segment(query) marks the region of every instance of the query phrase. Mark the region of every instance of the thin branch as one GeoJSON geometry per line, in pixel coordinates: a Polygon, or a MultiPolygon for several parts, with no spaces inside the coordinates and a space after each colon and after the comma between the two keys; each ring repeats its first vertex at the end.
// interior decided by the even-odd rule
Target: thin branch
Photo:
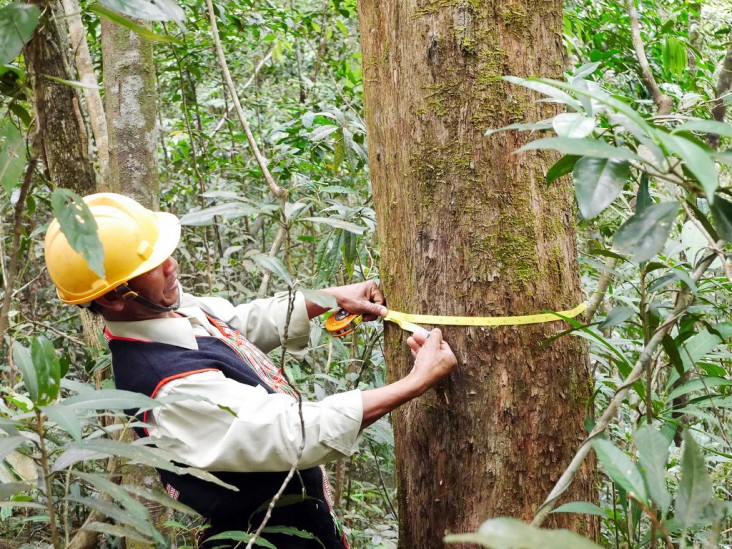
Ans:
{"type": "Polygon", "coordinates": [[[604,300],[605,294],[612,278],[612,272],[617,264],[618,258],[608,258],[605,265],[606,269],[601,273],[597,287],[590,300],[586,311],[584,317],[587,324],[591,323],[594,316],[597,310],[604,300]]]}
{"type": "Polygon", "coordinates": [[[641,71],[641,78],[651,94],[659,115],[665,115],[671,112],[673,105],[672,99],[661,92],[656,82],[647,59],[644,46],[640,32],[640,24],[638,14],[635,5],[635,0],[627,0],[627,6],[630,18],[631,26],[632,40],[641,71]]]}
{"type": "Polygon", "coordinates": [[[212,0],[206,0],[216,53],[229,91],[241,123],[247,137],[247,140],[267,183],[270,190],[275,197],[282,199],[286,198],[287,194],[287,190],[281,187],[276,183],[267,167],[267,159],[261,154],[245,116],[242,108],[224,55],[217,24],[212,0]]]}
{"type": "MultiPolygon", "coordinates": [[[[557,482],[544,502],[538,510],[532,522],[533,526],[541,526],[551,512],[560,496],[568,489],[591,449],[592,440],[603,433],[615,416],[618,408],[625,399],[633,384],[641,377],[653,358],[657,348],[665,336],[686,311],[693,301],[693,297],[688,286],[684,286],[677,295],[676,305],[672,313],[662,325],[660,325],[641,352],[632,370],[614,396],[588,436],[580,446],[570,464],[557,482]]],[[[716,254],[709,254],[699,262],[691,277],[696,283],[715,259],[716,254]]]]}

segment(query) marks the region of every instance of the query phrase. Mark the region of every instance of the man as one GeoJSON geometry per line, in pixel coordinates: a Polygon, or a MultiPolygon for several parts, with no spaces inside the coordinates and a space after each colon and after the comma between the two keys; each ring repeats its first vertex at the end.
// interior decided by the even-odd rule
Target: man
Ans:
{"type": "MultiPolygon", "coordinates": [[[[347,547],[331,510],[327,481],[319,465],[354,453],[360,430],[403,403],[422,394],[455,368],[457,360],[437,329],[427,338],[418,334],[407,339],[415,361],[413,370],[404,378],[382,388],[336,394],[316,403],[302,403],[302,416],[293,389],[265,353],[283,345],[294,354],[303,351],[308,342],[309,320],[327,311],[296,292],[291,300],[287,294],[236,306],[219,297],[198,298],[182,292],[177,277],[177,262],[172,256],[180,237],[180,224],[173,214],[150,211],[126,196],[100,192],[84,199],[94,217],[104,250],[104,278],[94,273],[80,254],[73,251],[55,219],[49,227],[45,242],[46,266],[63,302],[91,307],[104,317],[117,387],[159,398],[173,394],[183,398],[144,414],[145,433],[157,440],[166,439],[165,447],[190,464],[212,472],[223,481],[239,488],[235,491],[185,475],[159,472],[168,493],[196,510],[209,521],[206,537],[228,530],[253,531],[259,525],[273,496],[277,493],[295,463],[298,470],[286,486],[279,506],[275,507],[267,526],[288,526],[301,531],[301,535],[266,533],[261,536],[280,548],[347,547]]],[[[366,282],[321,290],[332,296],[340,307],[372,320],[387,313],[384,297],[375,283],[366,282]]]]}

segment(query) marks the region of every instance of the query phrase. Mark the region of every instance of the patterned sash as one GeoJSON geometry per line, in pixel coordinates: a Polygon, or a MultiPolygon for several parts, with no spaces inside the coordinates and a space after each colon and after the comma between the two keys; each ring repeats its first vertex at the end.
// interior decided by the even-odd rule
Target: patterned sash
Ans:
{"type": "Polygon", "coordinates": [[[274,391],[286,393],[297,398],[297,393],[287,381],[283,373],[282,368],[278,368],[264,353],[247,339],[237,330],[232,328],[222,321],[206,314],[209,321],[223,336],[222,340],[249,364],[262,381],[274,391]]]}

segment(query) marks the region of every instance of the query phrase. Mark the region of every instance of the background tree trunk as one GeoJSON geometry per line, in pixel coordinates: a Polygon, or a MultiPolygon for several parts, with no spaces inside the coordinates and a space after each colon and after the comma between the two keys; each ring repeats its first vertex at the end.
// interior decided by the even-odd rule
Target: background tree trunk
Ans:
{"type": "MultiPolygon", "coordinates": [[[[547,186],[543,174],[556,158],[540,153],[512,155],[530,136],[510,131],[484,138],[484,131],[516,122],[540,120],[556,114],[555,108],[500,80],[503,75],[562,77],[562,1],[537,2],[384,2],[359,1],[364,74],[364,90],[370,163],[381,249],[381,278],[390,308],[407,312],[466,316],[517,315],[572,308],[583,300],[577,271],[572,194],[567,183],[547,186]]],[[[538,325],[492,329],[444,327],[444,335],[459,356],[459,370],[437,388],[393,414],[396,442],[401,547],[439,547],[445,533],[473,531],[489,517],[508,515],[530,520],[585,436],[584,423],[591,386],[586,348],[578,338],[565,337],[548,344],[545,340],[567,327],[562,321],[538,325]]],[[[392,325],[386,325],[386,356],[391,380],[407,374],[412,360],[404,344],[407,335],[392,325]]],[[[566,499],[594,501],[594,463],[588,463],[566,499]]],[[[596,522],[580,515],[562,515],[561,525],[594,536],[596,522]]]]}
{"type": "Polygon", "coordinates": [[[82,195],[95,191],[95,176],[89,156],[87,134],[76,90],[71,86],[52,79],[76,80],[68,62],[67,35],[63,23],[62,11],[56,2],[44,3],[45,14],[32,38],[26,46],[26,61],[32,73],[34,104],[42,150],[43,163],[48,177],[55,185],[70,189],[82,195]]]}

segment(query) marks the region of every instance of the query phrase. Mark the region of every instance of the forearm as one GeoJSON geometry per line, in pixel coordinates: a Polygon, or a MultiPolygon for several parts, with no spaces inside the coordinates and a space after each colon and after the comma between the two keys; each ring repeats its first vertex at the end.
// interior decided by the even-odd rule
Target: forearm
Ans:
{"type": "Polygon", "coordinates": [[[401,405],[419,396],[426,391],[427,387],[415,382],[409,375],[407,377],[385,386],[378,388],[365,391],[362,392],[363,410],[361,428],[362,430],[401,405]]]}

